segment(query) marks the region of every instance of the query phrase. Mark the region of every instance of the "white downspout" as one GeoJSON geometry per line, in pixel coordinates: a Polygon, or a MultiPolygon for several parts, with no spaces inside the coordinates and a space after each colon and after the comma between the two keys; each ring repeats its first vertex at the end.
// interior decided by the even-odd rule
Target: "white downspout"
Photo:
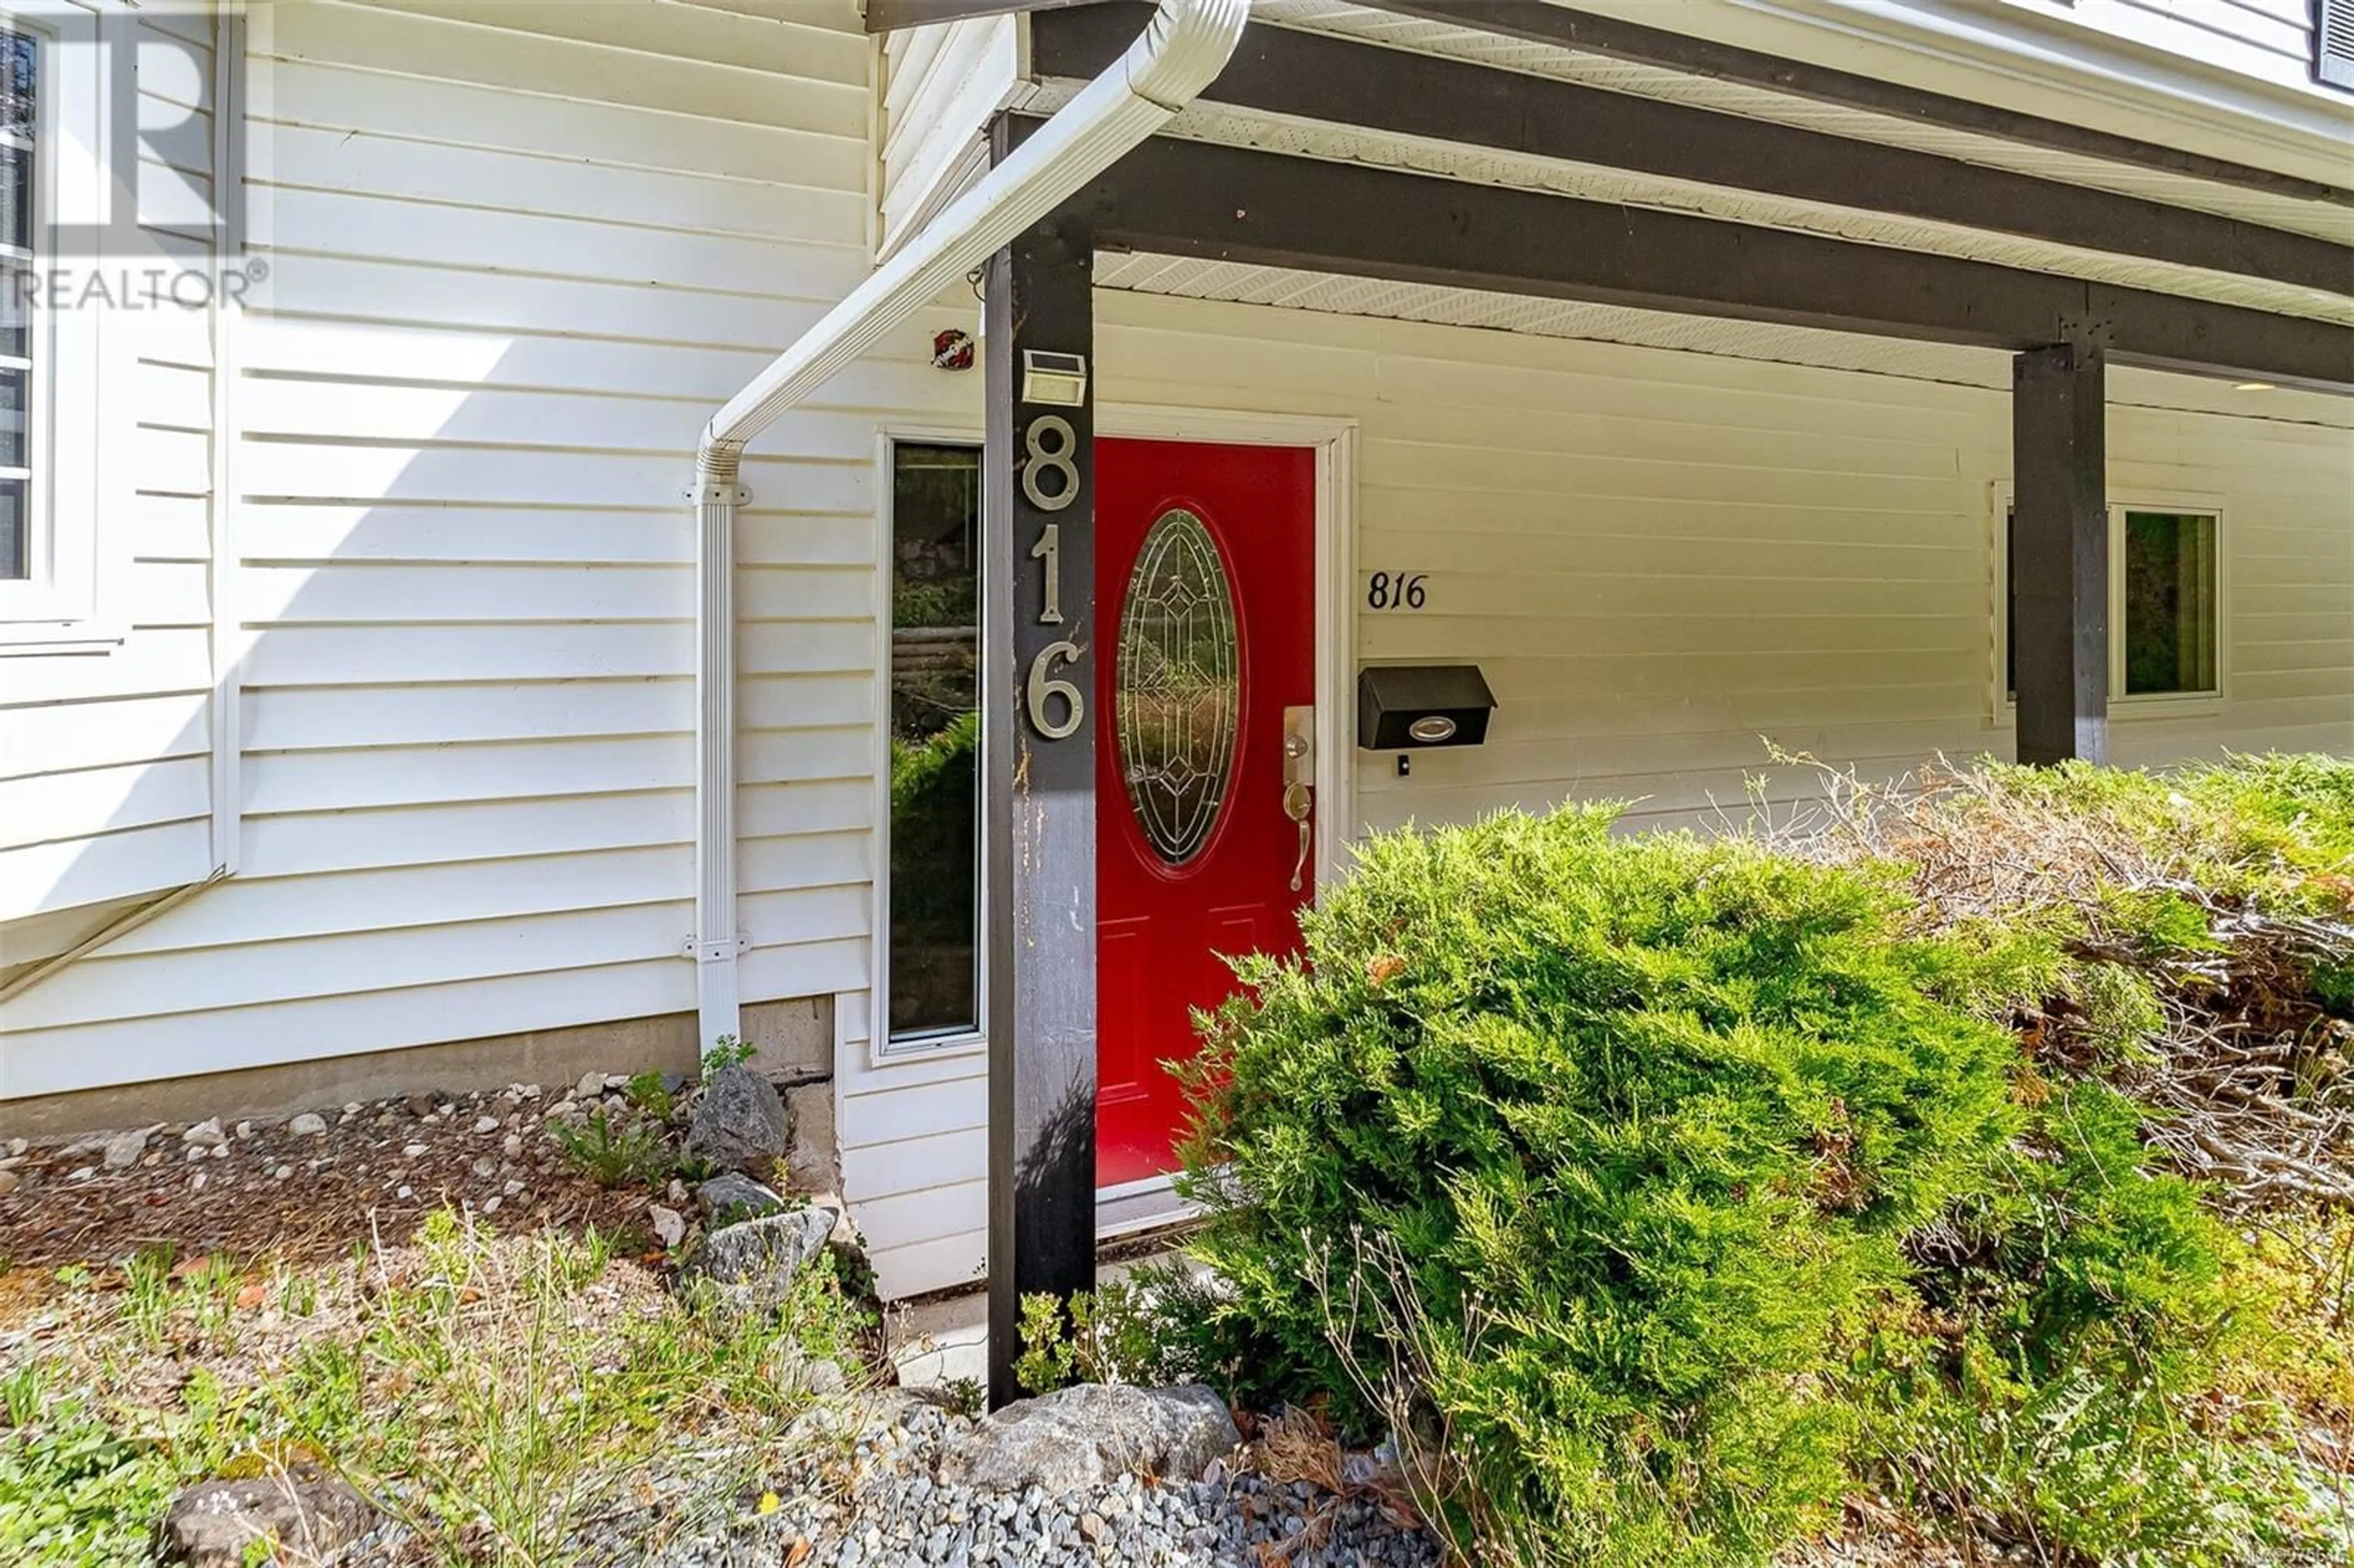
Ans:
{"type": "Polygon", "coordinates": [[[1248,20],[1249,0],[1162,0],[1155,16],[1126,54],[957,200],[759,374],[711,419],[700,440],[694,489],[698,590],[697,715],[697,930],[688,948],[697,965],[698,1027],[703,1045],[740,1032],[737,958],[744,943],[736,919],[733,546],[735,514],[750,497],[738,482],[745,447],[774,420],[1168,122],[1223,70],[1248,20]]]}

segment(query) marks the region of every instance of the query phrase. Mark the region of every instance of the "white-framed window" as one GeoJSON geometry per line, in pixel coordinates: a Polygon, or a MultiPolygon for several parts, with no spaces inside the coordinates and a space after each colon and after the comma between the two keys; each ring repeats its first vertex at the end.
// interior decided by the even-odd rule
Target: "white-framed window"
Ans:
{"type": "Polygon", "coordinates": [[[97,233],[125,198],[113,164],[112,79],[101,16],[81,5],[27,0],[0,5],[0,654],[101,650],[122,641],[104,603],[111,565],[101,538],[108,520],[101,401],[108,306],[89,298],[90,278],[103,276],[106,257],[56,253],[54,235],[97,233]]]}
{"type": "Polygon", "coordinates": [[[886,496],[879,612],[887,638],[881,680],[885,744],[881,822],[884,866],[878,895],[877,1009],[885,1021],[875,1038],[878,1057],[979,1046],[984,1035],[987,999],[980,620],[982,555],[981,448],[972,441],[898,435],[885,440],[886,496]]]}
{"type": "MultiPolygon", "coordinates": [[[[2126,710],[2214,705],[2226,695],[2228,652],[2226,529],[2222,506],[2211,497],[2128,496],[2109,501],[2107,584],[2111,702],[2126,710]]],[[[2005,714],[2016,702],[2016,666],[2010,634],[2015,604],[2011,539],[2016,515],[2006,486],[1997,492],[1996,563],[1999,595],[1996,654],[2005,714]]]]}

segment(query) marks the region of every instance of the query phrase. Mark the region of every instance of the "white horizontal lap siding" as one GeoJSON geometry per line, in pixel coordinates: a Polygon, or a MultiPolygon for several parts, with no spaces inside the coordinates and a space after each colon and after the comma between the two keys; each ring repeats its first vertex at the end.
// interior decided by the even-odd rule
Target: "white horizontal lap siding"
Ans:
{"type": "Polygon", "coordinates": [[[1022,78],[1022,20],[1007,14],[898,30],[884,39],[884,87],[880,101],[881,250],[886,256],[960,191],[986,162],[985,131],[992,112],[1013,99],[1022,78]]]}
{"type": "MultiPolygon", "coordinates": [[[[71,948],[109,921],[211,870],[208,762],[212,385],[209,312],[143,302],[109,313],[110,365],[124,381],[104,394],[116,426],[107,461],[127,468],[128,480],[109,495],[124,514],[107,518],[113,577],[103,613],[122,626],[124,641],[103,654],[0,658],[0,973],[16,972],[71,948]]],[[[138,122],[150,130],[189,120],[196,128],[175,164],[143,158],[135,178],[141,221],[137,250],[105,261],[108,291],[145,288],[151,270],[164,281],[183,267],[201,273],[212,258],[202,238],[211,191],[211,21],[200,16],[141,17],[138,122]]],[[[11,1007],[0,1030],[16,1027],[11,1007]]]]}
{"type": "MultiPolygon", "coordinates": [[[[0,1094],[16,1095],[692,1010],[693,896],[693,537],[683,493],[698,430],[711,410],[868,271],[870,47],[853,3],[353,4],[319,0],[267,17],[250,102],[269,185],[254,239],[273,265],[264,307],[243,323],[235,418],[245,726],[242,873],[36,990],[12,1012],[0,1094]]],[[[859,991],[868,968],[875,429],[939,395],[912,338],[844,376],[760,444],[745,466],[756,499],[740,524],[742,911],[747,1001],[859,991]]],[[[151,376],[161,429],[207,431],[190,387],[162,362],[151,376]]],[[[168,440],[151,461],[158,497],[176,495],[188,457],[168,440]]],[[[175,715],[141,709],[125,725],[152,732],[175,715]]],[[[84,746],[104,779],[122,746],[84,746]]]]}
{"type": "MultiPolygon", "coordinates": [[[[2058,12],[2076,23],[2135,43],[2277,83],[2304,86],[2311,82],[2313,0],[2074,0],[2058,12]]],[[[2050,0],[2011,0],[2050,12],[2050,0]]]]}

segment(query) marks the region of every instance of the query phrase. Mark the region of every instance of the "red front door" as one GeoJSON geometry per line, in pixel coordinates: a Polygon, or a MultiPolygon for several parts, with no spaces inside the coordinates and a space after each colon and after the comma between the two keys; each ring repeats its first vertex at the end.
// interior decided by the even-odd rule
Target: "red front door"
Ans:
{"type": "Polygon", "coordinates": [[[1285,709],[1313,703],[1314,461],[1307,450],[1098,439],[1097,455],[1097,622],[1107,640],[1097,659],[1098,1007],[1097,1182],[1109,1187],[1171,1170],[1183,1096],[1161,1063],[1195,1053],[1191,1010],[1214,1006],[1235,990],[1223,955],[1297,950],[1299,909],[1313,886],[1313,865],[1300,866],[1300,827],[1285,810],[1285,709]]]}

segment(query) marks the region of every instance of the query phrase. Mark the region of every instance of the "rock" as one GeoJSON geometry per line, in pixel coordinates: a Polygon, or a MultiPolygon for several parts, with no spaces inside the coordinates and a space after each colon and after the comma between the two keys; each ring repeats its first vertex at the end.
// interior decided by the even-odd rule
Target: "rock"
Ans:
{"type": "Polygon", "coordinates": [[[474,1124],[473,1130],[478,1135],[484,1135],[500,1130],[501,1122],[496,1116],[484,1115],[479,1118],[474,1124]]]}
{"type": "Polygon", "coordinates": [[[1119,1385],[1082,1384],[1004,1406],[950,1440],[940,1456],[939,1479],[945,1483],[1001,1491],[1020,1491],[1034,1485],[1052,1496],[1109,1483],[1123,1475],[1147,1471],[1166,1479],[1191,1479],[1238,1446],[1242,1438],[1222,1398],[1204,1385],[1148,1390],[1119,1385]]]}
{"type": "Polygon", "coordinates": [[[846,1374],[838,1361],[829,1359],[821,1359],[809,1364],[803,1374],[804,1385],[812,1396],[820,1398],[834,1398],[845,1393],[847,1388],[846,1374]]]}
{"type": "Polygon", "coordinates": [[[298,1136],[322,1136],[327,1129],[327,1125],[323,1118],[316,1113],[305,1112],[293,1117],[287,1125],[290,1132],[298,1136]]]}
{"type": "Polygon", "coordinates": [[[226,1145],[227,1138],[218,1118],[212,1118],[190,1127],[181,1135],[184,1144],[207,1149],[226,1145]]]}
{"type": "Polygon", "coordinates": [[[686,1219],[678,1210],[656,1203],[648,1208],[648,1217],[656,1236],[665,1249],[675,1248],[684,1241],[686,1231],[686,1219]]]}
{"type": "Polygon", "coordinates": [[[115,1135],[104,1144],[103,1164],[107,1170],[129,1170],[136,1165],[147,1149],[148,1133],[144,1130],[131,1130],[115,1135]]]}
{"type": "Polygon", "coordinates": [[[196,1161],[207,1158],[208,1151],[207,1146],[192,1143],[184,1146],[186,1158],[188,1161],[196,1161]]]}
{"type": "Polygon", "coordinates": [[[494,1213],[502,1207],[503,1198],[499,1195],[493,1195],[484,1199],[482,1205],[482,1212],[486,1215],[494,1213]]]}
{"type": "Polygon", "coordinates": [[[716,1289],[721,1305],[734,1315],[751,1316],[772,1312],[787,1297],[797,1276],[823,1250],[838,1216],[832,1209],[810,1207],[723,1226],[708,1233],[687,1268],[690,1276],[709,1280],[716,1289]]]}
{"type": "Polygon", "coordinates": [[[438,1097],[429,1092],[408,1095],[403,1101],[404,1107],[409,1115],[419,1119],[429,1118],[435,1114],[438,1104],[438,1097]]]}
{"type": "Polygon", "coordinates": [[[254,1136],[254,1128],[251,1120],[241,1120],[236,1124],[235,1135],[239,1140],[249,1140],[254,1136]]]}
{"type": "Polygon", "coordinates": [[[157,1554],[162,1560],[199,1568],[240,1568],[255,1560],[250,1543],[258,1541],[281,1543],[299,1553],[301,1561],[321,1561],[375,1529],[380,1516],[354,1488],[311,1465],[300,1464],[284,1476],[202,1482],[183,1491],[171,1504],[157,1530],[157,1554]]]}
{"type": "Polygon", "coordinates": [[[783,1199],[771,1189],[740,1172],[729,1171],[701,1184],[696,1192],[697,1199],[716,1224],[724,1224],[776,1213],[784,1207],[783,1199]]]}
{"type": "Polygon", "coordinates": [[[21,1179],[18,1173],[15,1170],[0,1171],[0,1197],[5,1197],[14,1192],[20,1184],[21,1179]]]}
{"type": "Polygon", "coordinates": [[[428,1145],[420,1142],[406,1144],[403,1149],[403,1153],[406,1158],[416,1159],[425,1156],[429,1150],[428,1145]]]}
{"type": "Polygon", "coordinates": [[[97,1173],[97,1167],[84,1166],[69,1171],[68,1179],[74,1181],[81,1181],[94,1178],[97,1173]]]}
{"type": "Polygon", "coordinates": [[[523,1140],[519,1134],[509,1133],[503,1140],[501,1148],[503,1156],[510,1160],[518,1158],[523,1152],[523,1140]]]}
{"type": "Polygon", "coordinates": [[[716,1168],[766,1176],[787,1152],[790,1131],[782,1101],[772,1086],[748,1068],[738,1065],[720,1069],[707,1079],[692,1112],[684,1152],[716,1168]]]}
{"type": "Polygon", "coordinates": [[[573,1091],[573,1097],[581,1100],[593,1100],[602,1094],[606,1075],[600,1072],[589,1072],[582,1075],[573,1091]]]}

